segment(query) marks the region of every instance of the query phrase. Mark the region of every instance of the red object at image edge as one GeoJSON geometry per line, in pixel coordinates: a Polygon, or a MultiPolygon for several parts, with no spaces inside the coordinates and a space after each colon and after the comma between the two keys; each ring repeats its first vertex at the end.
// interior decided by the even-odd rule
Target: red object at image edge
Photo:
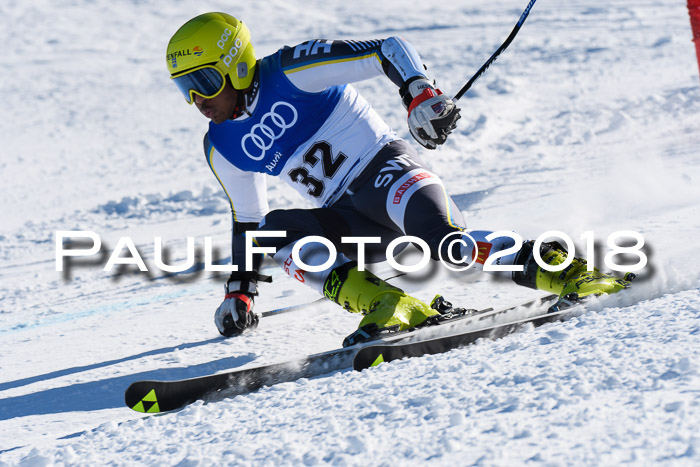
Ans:
{"type": "Polygon", "coordinates": [[[688,0],[688,7],[693,38],[695,44],[697,59],[700,68],[700,0],[688,0]]]}

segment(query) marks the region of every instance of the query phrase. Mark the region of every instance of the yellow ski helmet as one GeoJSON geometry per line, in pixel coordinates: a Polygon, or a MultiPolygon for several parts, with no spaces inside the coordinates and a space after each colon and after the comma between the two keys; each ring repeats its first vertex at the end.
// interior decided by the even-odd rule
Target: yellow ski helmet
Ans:
{"type": "Polygon", "coordinates": [[[200,15],[186,22],[173,36],[168,44],[166,59],[168,69],[173,80],[185,97],[188,103],[192,104],[195,94],[208,98],[214,97],[224,90],[227,75],[236,90],[243,90],[249,87],[253,78],[256,60],[254,50],[250,40],[250,31],[246,25],[229,14],[214,12],[200,15]]]}

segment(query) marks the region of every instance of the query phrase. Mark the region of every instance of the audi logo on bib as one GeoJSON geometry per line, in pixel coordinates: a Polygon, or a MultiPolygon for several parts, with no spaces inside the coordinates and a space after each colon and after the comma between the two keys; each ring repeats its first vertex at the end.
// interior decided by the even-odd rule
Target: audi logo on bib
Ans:
{"type": "Polygon", "coordinates": [[[279,101],[272,106],[269,112],[265,113],[258,124],[253,125],[249,133],[244,136],[241,141],[241,146],[245,154],[251,159],[257,161],[262,160],[265,156],[267,151],[273,146],[274,142],[284,134],[286,130],[290,128],[296,123],[298,116],[296,109],[290,103],[279,101]],[[285,108],[290,110],[283,110],[285,108]]]}

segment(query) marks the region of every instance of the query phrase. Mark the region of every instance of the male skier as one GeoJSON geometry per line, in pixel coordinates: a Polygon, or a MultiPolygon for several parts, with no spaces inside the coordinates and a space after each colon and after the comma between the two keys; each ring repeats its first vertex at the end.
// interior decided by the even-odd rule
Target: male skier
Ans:
{"type": "MultiPolygon", "coordinates": [[[[225,299],[214,315],[219,333],[229,338],[258,323],[253,307],[258,290],[260,255],[256,255],[252,270],[245,270],[245,231],[286,231],[286,237],[258,237],[261,247],[275,247],[274,259],[292,276],[350,311],[364,314],[358,330],[344,342],[351,345],[367,334],[362,330],[392,327],[403,329],[419,326],[439,312],[369,272],[360,270],[356,262],[358,245],[340,241],[344,237],[381,237],[381,243],[366,245],[367,260],[378,260],[391,240],[404,235],[419,237],[429,245],[432,259],[450,258],[458,264],[471,259],[482,265],[486,256],[515,246],[511,237],[486,240],[487,231],[466,232],[464,219],[438,176],[428,170],[411,146],[398,137],[349,83],[384,75],[396,85],[407,112],[409,131],[420,145],[431,150],[444,143],[460,117],[455,103],[435,87],[413,45],[398,37],[369,41],[311,40],[257,60],[251,42],[251,32],[243,22],[225,13],[207,13],[191,19],[174,34],[167,48],[167,65],[172,79],[189,103],[193,103],[210,122],[203,144],[207,161],[229,198],[233,214],[232,261],[238,268],[227,281],[225,299]],[[307,271],[293,260],[292,249],[297,241],[312,235],[329,239],[339,252],[334,263],[320,272],[307,271]],[[269,212],[266,196],[266,175],[279,176],[315,205],[316,209],[288,209],[269,212]],[[441,242],[449,234],[461,236],[462,242],[441,242]]],[[[551,273],[538,265],[533,256],[533,241],[528,241],[500,259],[500,265],[523,265],[523,271],[510,274],[516,284],[564,295],[571,293],[585,295],[617,292],[630,283],[596,271],[588,271],[584,260],[576,258],[565,270],[551,273]]],[[[320,266],[329,260],[328,248],[318,243],[306,243],[297,256],[305,265],[320,266]]],[[[545,243],[538,253],[548,265],[563,264],[567,253],[558,243],[545,243]]]]}

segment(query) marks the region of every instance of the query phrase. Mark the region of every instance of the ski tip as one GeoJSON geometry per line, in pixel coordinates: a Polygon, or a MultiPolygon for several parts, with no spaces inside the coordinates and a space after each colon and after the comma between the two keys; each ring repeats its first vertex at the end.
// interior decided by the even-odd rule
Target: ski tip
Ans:
{"type": "Polygon", "coordinates": [[[140,390],[132,385],[127,390],[125,394],[125,402],[128,407],[137,412],[146,413],[160,413],[161,411],[158,401],[155,389],[150,389],[150,391],[140,390]]]}

